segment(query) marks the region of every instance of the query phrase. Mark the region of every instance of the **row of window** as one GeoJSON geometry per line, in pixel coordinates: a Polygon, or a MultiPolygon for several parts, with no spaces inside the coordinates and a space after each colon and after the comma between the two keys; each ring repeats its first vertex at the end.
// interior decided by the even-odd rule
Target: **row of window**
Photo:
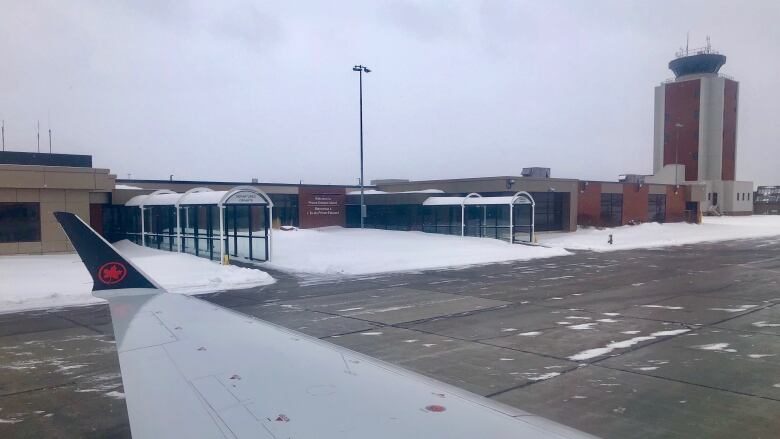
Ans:
{"type": "MultiPolygon", "coordinates": [[[[435,208],[414,204],[412,205],[367,205],[366,210],[365,226],[371,228],[398,230],[436,231],[440,233],[461,234],[461,206],[439,206],[435,208]]],[[[563,230],[564,205],[568,203],[568,193],[534,192],[531,194],[535,201],[535,230],[541,231],[563,230]]],[[[465,210],[467,234],[471,228],[482,230],[486,227],[499,227],[508,226],[508,210],[503,206],[489,206],[484,210],[480,207],[472,207],[465,210]]],[[[360,223],[359,205],[346,205],[347,227],[358,227],[360,223]]],[[[519,224],[518,218],[524,218],[530,214],[525,210],[531,207],[519,204],[515,209],[515,222],[519,224]]],[[[497,192],[495,193],[482,193],[483,196],[504,196],[508,193],[497,192]]]]}
{"type": "MultiPolygon", "coordinates": [[[[744,192],[740,193],[736,193],[736,201],[750,201],[750,196],[751,196],[750,192],[744,192]]],[[[718,193],[708,193],[708,199],[715,207],[718,203],[718,193]]]]}
{"type": "MultiPolygon", "coordinates": [[[[622,224],[623,212],[623,195],[618,193],[601,193],[600,219],[601,225],[608,226],[619,226],[622,224]]],[[[647,220],[651,222],[661,222],[665,221],[666,215],[666,195],[662,194],[648,194],[648,213],[647,220]]]]}
{"type": "Polygon", "coordinates": [[[40,203],[0,203],[0,243],[15,242],[37,242],[41,240],[40,203]]]}

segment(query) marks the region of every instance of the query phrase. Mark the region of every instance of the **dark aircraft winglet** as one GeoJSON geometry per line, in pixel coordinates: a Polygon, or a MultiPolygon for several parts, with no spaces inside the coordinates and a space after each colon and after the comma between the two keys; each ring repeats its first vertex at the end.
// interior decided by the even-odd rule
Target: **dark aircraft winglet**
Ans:
{"type": "Polygon", "coordinates": [[[160,289],[160,287],[153,282],[136,267],[119,253],[116,249],[73,213],[65,212],[53,212],[56,218],[92,277],[94,282],[93,291],[135,288],[160,289]]]}

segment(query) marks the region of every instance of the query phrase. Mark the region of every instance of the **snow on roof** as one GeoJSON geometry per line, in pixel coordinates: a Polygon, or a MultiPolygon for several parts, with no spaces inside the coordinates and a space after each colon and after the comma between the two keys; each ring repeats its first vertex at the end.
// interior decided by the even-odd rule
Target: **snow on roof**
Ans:
{"type": "MultiPolygon", "coordinates": [[[[429,189],[412,191],[389,192],[371,189],[366,191],[365,189],[364,194],[368,195],[387,194],[414,194],[437,193],[444,193],[444,191],[437,189],[429,189]]],[[[351,191],[346,194],[348,195],[359,195],[361,191],[357,190],[355,191],[351,191]]]]}
{"type": "Polygon", "coordinates": [[[120,184],[115,184],[115,189],[135,190],[143,190],[143,188],[129,185],[120,184]]]}
{"type": "Polygon", "coordinates": [[[466,197],[428,197],[423,203],[423,205],[428,206],[453,205],[461,205],[466,197]]]}
{"type": "Polygon", "coordinates": [[[496,196],[494,197],[428,197],[423,203],[423,205],[430,206],[455,205],[499,205],[520,204],[531,204],[531,200],[517,196],[496,196]]]}
{"type": "Polygon", "coordinates": [[[194,192],[187,194],[179,201],[179,205],[201,205],[218,204],[228,191],[203,191],[201,192],[194,192]]]}
{"type": "Polygon", "coordinates": [[[138,195],[133,197],[125,203],[125,206],[139,206],[144,198],[147,196],[145,195],[138,195]]]}
{"type": "Polygon", "coordinates": [[[177,193],[173,193],[171,194],[158,194],[150,195],[145,198],[142,203],[145,206],[156,206],[173,205],[179,198],[182,195],[177,193]]]}
{"type": "Polygon", "coordinates": [[[156,193],[135,196],[125,203],[125,206],[164,206],[187,205],[207,205],[232,204],[269,204],[267,197],[263,192],[252,189],[239,188],[235,188],[229,191],[214,191],[206,189],[184,193],[156,193]]]}

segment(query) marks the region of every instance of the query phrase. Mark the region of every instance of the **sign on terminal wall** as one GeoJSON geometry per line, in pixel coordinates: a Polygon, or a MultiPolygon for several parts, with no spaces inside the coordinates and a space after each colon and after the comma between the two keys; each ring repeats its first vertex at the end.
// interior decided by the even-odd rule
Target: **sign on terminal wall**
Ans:
{"type": "Polygon", "coordinates": [[[346,226],[346,216],[345,207],[346,195],[344,189],[322,188],[311,187],[305,188],[301,187],[299,190],[299,219],[301,228],[311,228],[333,226],[346,226]]]}

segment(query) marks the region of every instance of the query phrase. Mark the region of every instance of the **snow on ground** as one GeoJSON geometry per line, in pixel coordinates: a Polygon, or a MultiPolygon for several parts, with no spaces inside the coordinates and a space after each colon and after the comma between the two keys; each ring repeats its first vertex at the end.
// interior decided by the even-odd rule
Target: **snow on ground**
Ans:
{"type": "Polygon", "coordinates": [[[282,270],[320,274],[340,274],[357,275],[375,273],[418,270],[550,257],[569,254],[566,250],[559,248],[550,248],[511,244],[500,240],[435,234],[431,233],[329,227],[325,228],[290,231],[276,231],[273,236],[273,258],[271,262],[263,265],[282,270]]]}
{"type": "Polygon", "coordinates": [[[703,224],[673,223],[646,223],[641,225],[599,229],[593,228],[581,228],[572,233],[539,234],[540,243],[547,246],[571,249],[578,249],[600,251],[609,251],[639,248],[651,248],[717,241],[775,236],[780,235],[780,215],[757,215],[740,217],[703,217],[703,224]],[[613,234],[613,245],[608,244],[609,234],[613,234]]]}
{"type": "MultiPolygon", "coordinates": [[[[55,255],[34,255],[0,256],[0,313],[15,311],[104,302],[91,295],[92,279],[76,254],[59,254],[55,255]]],[[[114,245],[136,265],[171,292],[185,294],[193,294],[240,288],[245,288],[273,283],[274,279],[263,271],[233,266],[223,266],[209,260],[186,254],[181,254],[140,247],[128,241],[122,241],[114,245]]]]}
{"type": "MultiPolygon", "coordinates": [[[[608,354],[617,349],[623,349],[628,348],[638,343],[655,339],[661,337],[675,336],[691,331],[688,329],[681,329],[677,330],[661,331],[652,333],[648,336],[641,336],[616,342],[614,341],[608,344],[604,347],[585,350],[567,358],[573,361],[581,361],[590,359],[608,354]]],[[[705,349],[707,347],[699,347],[705,349]]]]}

